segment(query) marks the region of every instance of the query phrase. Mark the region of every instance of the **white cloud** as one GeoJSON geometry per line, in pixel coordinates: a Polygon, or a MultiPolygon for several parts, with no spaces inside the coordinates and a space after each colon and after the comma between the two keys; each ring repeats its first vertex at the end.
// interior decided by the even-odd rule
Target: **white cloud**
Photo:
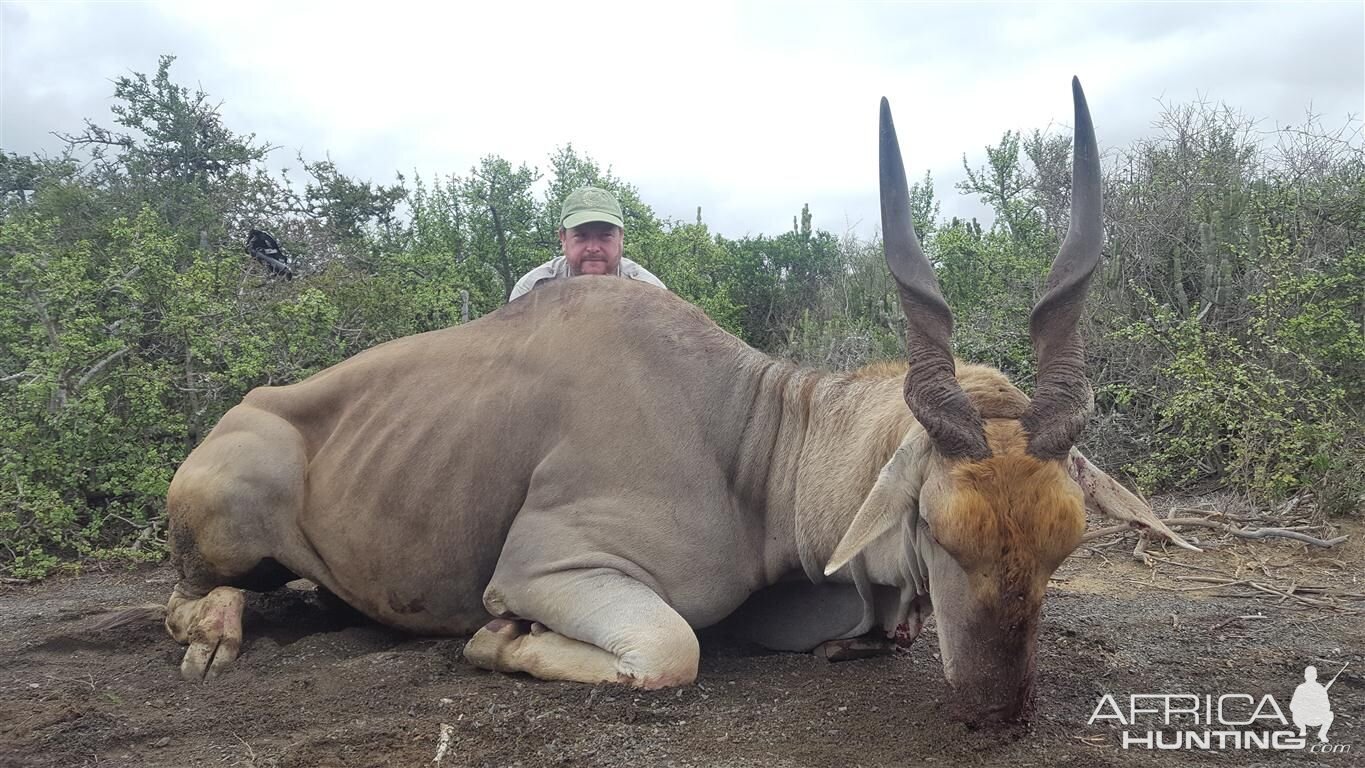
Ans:
{"type": "Polygon", "coordinates": [[[1120,146],[1147,132],[1161,99],[1182,103],[1203,95],[1274,123],[1297,122],[1310,104],[1332,125],[1365,111],[1365,11],[1359,3],[958,4],[564,4],[492,8],[492,4],[176,3],[6,3],[3,7],[3,95],[0,145],[11,151],[56,150],[48,131],[76,131],[85,115],[107,124],[112,78],[130,71],[153,72],[160,52],[179,56],[173,74],[223,100],[228,125],[284,147],[271,164],[292,164],[295,150],[313,159],[328,151],[346,172],[384,182],[396,172],[462,173],[489,152],[542,167],[553,148],[570,142],[635,184],[661,215],[690,220],[699,204],[712,227],[728,235],[784,231],[803,203],[810,202],[819,227],[868,233],[875,227],[875,111],[880,96],[890,97],[912,176],[933,171],[946,215],[978,213],[979,206],[955,193],[964,151],[974,165],[1005,130],[1070,125],[1069,78],[1078,73],[1085,84],[1103,144],[1120,146]]]}

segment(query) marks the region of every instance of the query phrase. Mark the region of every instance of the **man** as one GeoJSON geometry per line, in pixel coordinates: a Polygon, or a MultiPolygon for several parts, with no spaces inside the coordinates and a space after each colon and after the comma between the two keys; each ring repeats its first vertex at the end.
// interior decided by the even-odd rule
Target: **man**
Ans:
{"type": "Polygon", "coordinates": [[[619,203],[612,193],[599,188],[583,187],[571,192],[562,203],[559,236],[563,254],[530,271],[517,282],[509,296],[509,302],[518,298],[545,281],[583,275],[613,275],[637,280],[667,289],[659,279],[643,267],[623,256],[624,240],[624,221],[619,203]]]}

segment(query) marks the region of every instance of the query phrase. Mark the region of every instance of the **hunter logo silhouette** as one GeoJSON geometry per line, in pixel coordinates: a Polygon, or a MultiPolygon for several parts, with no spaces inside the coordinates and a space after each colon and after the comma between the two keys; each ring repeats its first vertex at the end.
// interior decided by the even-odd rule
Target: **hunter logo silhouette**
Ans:
{"type": "Polygon", "coordinates": [[[1300,736],[1304,736],[1308,727],[1320,727],[1318,737],[1320,742],[1327,743],[1327,733],[1334,720],[1334,715],[1331,710],[1328,691],[1345,668],[1339,671],[1326,686],[1317,682],[1317,669],[1310,665],[1304,671],[1304,682],[1297,687],[1290,702],[1293,724],[1298,727],[1300,736]]]}

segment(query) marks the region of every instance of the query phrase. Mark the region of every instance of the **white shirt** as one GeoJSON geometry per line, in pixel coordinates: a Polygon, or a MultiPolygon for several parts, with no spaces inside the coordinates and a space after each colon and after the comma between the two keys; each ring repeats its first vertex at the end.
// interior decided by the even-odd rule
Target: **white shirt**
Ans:
{"type": "MultiPolygon", "coordinates": [[[[565,256],[559,256],[530,271],[517,282],[508,298],[509,302],[518,298],[536,287],[540,282],[551,279],[569,277],[569,266],[565,256]]],[[[630,259],[621,257],[616,275],[644,282],[666,290],[666,286],[654,275],[646,269],[630,259]]]]}

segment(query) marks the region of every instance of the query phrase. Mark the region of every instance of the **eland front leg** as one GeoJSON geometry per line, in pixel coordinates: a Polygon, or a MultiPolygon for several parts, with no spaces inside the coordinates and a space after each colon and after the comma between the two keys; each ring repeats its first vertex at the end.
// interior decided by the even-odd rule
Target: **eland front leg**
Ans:
{"type": "Polygon", "coordinates": [[[618,682],[649,690],[692,683],[697,676],[699,644],[690,625],[651,588],[615,569],[595,568],[543,574],[522,582],[494,579],[484,594],[485,607],[498,618],[477,632],[465,647],[465,657],[477,667],[504,672],[523,672],[544,680],[564,680],[587,683],[618,682]]]}

